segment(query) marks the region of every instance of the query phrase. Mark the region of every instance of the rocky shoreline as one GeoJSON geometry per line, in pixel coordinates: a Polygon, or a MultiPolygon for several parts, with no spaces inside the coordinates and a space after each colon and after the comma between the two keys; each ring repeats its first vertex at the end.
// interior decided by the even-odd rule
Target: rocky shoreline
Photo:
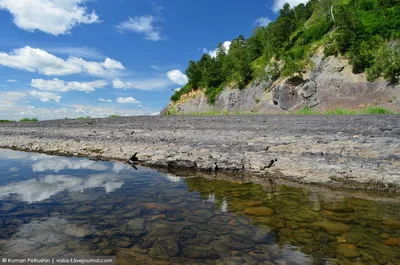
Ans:
{"type": "Polygon", "coordinates": [[[284,179],[300,183],[337,187],[394,192],[400,192],[400,120],[398,115],[358,115],[324,116],[258,115],[243,115],[241,116],[215,116],[211,117],[191,116],[153,117],[129,117],[81,120],[60,120],[31,123],[14,123],[0,124],[0,148],[5,148],[61,155],[87,157],[93,159],[126,161],[136,153],[138,161],[133,161],[139,165],[175,169],[185,169],[209,172],[233,172],[236,180],[250,175],[254,178],[267,179],[273,182],[278,179],[284,179]]]}

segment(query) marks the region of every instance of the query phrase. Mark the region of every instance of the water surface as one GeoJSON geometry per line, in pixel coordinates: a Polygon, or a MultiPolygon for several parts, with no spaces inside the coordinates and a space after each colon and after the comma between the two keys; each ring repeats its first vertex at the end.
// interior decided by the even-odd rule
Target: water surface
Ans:
{"type": "Polygon", "coordinates": [[[286,185],[259,185],[195,177],[185,178],[140,167],[136,170],[125,164],[110,162],[100,162],[83,159],[59,157],[5,150],[0,150],[0,256],[17,257],[24,255],[59,257],[70,255],[117,256],[117,264],[400,264],[400,200],[395,195],[358,193],[353,195],[330,190],[319,191],[308,187],[294,187],[286,185]],[[380,199],[370,200],[372,196],[380,199]]]}

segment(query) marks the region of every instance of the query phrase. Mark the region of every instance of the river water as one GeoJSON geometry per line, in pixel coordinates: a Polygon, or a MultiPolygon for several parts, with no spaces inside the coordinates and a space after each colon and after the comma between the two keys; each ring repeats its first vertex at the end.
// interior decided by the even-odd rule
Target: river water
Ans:
{"type": "Polygon", "coordinates": [[[236,182],[195,177],[185,178],[141,167],[136,169],[121,163],[92,161],[85,159],[58,157],[0,149],[0,257],[18,257],[30,255],[45,257],[62,257],[66,255],[116,256],[117,264],[400,264],[400,197],[396,195],[338,191],[304,186],[247,184],[236,182]]]}

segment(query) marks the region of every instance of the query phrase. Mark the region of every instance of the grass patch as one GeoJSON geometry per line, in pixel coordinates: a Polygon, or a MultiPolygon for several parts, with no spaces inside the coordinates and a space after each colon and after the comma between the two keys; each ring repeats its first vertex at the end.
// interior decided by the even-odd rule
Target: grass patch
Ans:
{"type": "Polygon", "coordinates": [[[313,110],[308,106],[307,106],[303,108],[293,113],[293,114],[300,115],[315,115],[320,114],[320,113],[313,110]]]}
{"type": "Polygon", "coordinates": [[[16,122],[13,120],[0,120],[0,123],[5,123],[12,122],[16,122]]]}
{"type": "Polygon", "coordinates": [[[384,108],[380,107],[368,107],[364,109],[363,109],[361,113],[362,114],[395,114],[394,112],[384,108]]]}
{"type": "Polygon", "coordinates": [[[309,107],[307,106],[291,114],[302,115],[316,115],[320,114],[327,115],[345,115],[366,114],[396,114],[396,113],[387,109],[380,107],[368,107],[358,110],[349,110],[341,108],[337,108],[334,110],[319,112],[313,110],[309,107]]]}
{"type": "Polygon", "coordinates": [[[39,120],[35,118],[24,118],[19,121],[21,122],[36,122],[39,120]]]}
{"type": "Polygon", "coordinates": [[[341,108],[336,108],[335,110],[327,111],[324,112],[324,114],[329,115],[342,115],[357,114],[357,112],[353,110],[348,110],[341,108]]]}
{"type": "Polygon", "coordinates": [[[108,116],[108,118],[117,118],[122,116],[115,114],[111,114],[113,115],[108,116]]]}

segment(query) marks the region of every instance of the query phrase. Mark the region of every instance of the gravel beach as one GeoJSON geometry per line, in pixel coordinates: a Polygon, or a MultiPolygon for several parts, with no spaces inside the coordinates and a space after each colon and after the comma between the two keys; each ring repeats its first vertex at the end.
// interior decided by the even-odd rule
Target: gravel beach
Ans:
{"type": "Polygon", "coordinates": [[[79,156],[95,159],[126,161],[137,152],[137,164],[154,167],[216,172],[235,172],[236,176],[249,176],[266,179],[284,179],[300,183],[360,189],[396,192],[400,192],[400,115],[372,115],[310,116],[274,115],[242,115],[240,116],[176,116],[130,117],[78,120],[58,120],[27,123],[0,123],[0,147],[60,155],[79,156]]]}

